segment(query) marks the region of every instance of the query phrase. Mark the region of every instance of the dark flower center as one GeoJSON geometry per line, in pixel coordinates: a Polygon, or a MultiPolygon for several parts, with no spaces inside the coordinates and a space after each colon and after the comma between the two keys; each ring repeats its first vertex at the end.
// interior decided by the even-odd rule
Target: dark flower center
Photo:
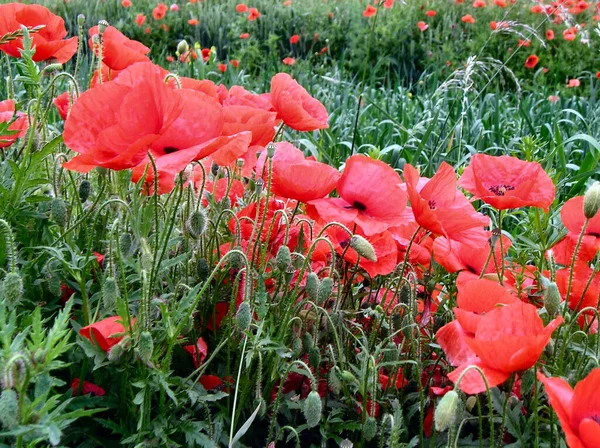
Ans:
{"type": "Polygon", "coordinates": [[[596,423],[600,424],[600,415],[595,415],[588,417],[590,418],[596,422],[596,423]]]}
{"type": "Polygon", "coordinates": [[[429,200],[428,204],[431,210],[434,210],[438,207],[436,207],[436,202],[433,200],[429,200]]]}
{"type": "Polygon", "coordinates": [[[498,196],[504,196],[507,191],[511,191],[516,189],[515,188],[514,186],[503,184],[499,184],[501,185],[495,185],[488,188],[491,192],[498,196]]]}
{"type": "Polygon", "coordinates": [[[352,205],[353,207],[354,208],[360,211],[366,211],[367,207],[362,203],[358,201],[354,201],[352,205]]]}
{"type": "Polygon", "coordinates": [[[179,150],[178,149],[173,147],[165,147],[164,150],[165,154],[170,154],[175,152],[179,150]]]}

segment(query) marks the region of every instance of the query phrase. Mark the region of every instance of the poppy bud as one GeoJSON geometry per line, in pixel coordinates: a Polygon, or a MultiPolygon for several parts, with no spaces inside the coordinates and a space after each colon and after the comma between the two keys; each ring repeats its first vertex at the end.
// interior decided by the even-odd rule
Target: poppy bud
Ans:
{"type": "MultiPolygon", "coordinates": [[[[237,252],[233,252],[235,253],[230,253],[230,255],[228,255],[229,265],[230,269],[238,270],[244,267],[244,259],[242,255],[237,252]]],[[[232,249],[238,251],[242,251],[242,248],[240,246],[236,246],[232,249]]]]}
{"type": "Polygon", "coordinates": [[[374,249],[372,245],[363,237],[359,235],[354,235],[350,240],[350,245],[359,255],[368,260],[373,262],[377,262],[377,257],[374,249]]]}
{"type": "Polygon", "coordinates": [[[59,63],[55,63],[51,64],[48,64],[48,65],[44,67],[43,72],[46,73],[51,73],[57,71],[59,71],[63,69],[63,65],[59,63]]]}
{"type": "Polygon", "coordinates": [[[216,177],[219,173],[219,166],[214,162],[212,162],[211,167],[211,171],[212,175],[216,177]]]}
{"type": "Polygon", "coordinates": [[[80,13],[77,17],[77,22],[79,26],[83,26],[85,22],[85,15],[81,14],[80,13]]]}
{"type": "Polygon", "coordinates": [[[98,23],[98,31],[101,36],[106,30],[109,25],[109,23],[105,20],[100,20],[98,23]]]}
{"type": "Polygon", "coordinates": [[[281,272],[285,272],[292,262],[290,250],[287,246],[283,245],[278,248],[276,259],[276,263],[277,267],[281,272]]]}
{"type": "Polygon", "coordinates": [[[54,297],[58,297],[61,296],[62,292],[61,287],[61,281],[59,277],[59,276],[52,274],[47,277],[46,282],[46,287],[49,293],[53,295],[54,297]]]}
{"type": "Polygon", "coordinates": [[[87,180],[83,180],[80,185],[78,191],[79,197],[82,203],[84,203],[89,197],[91,189],[91,183],[87,180]]]}
{"type": "Polygon", "coordinates": [[[205,258],[201,258],[197,260],[196,265],[196,272],[199,280],[201,281],[205,281],[208,277],[209,273],[209,268],[208,263],[205,258]]]}
{"type": "Polygon", "coordinates": [[[177,53],[180,55],[187,53],[189,50],[189,46],[186,40],[182,40],[178,43],[177,48],[177,53]]]}
{"type": "Polygon", "coordinates": [[[544,292],[544,305],[548,313],[551,317],[556,315],[560,309],[561,296],[556,283],[551,281],[547,286],[544,292]]]}
{"type": "Polygon", "coordinates": [[[301,338],[296,338],[293,340],[292,347],[292,357],[297,358],[302,354],[303,350],[303,346],[301,338]]]}
{"type": "Polygon", "coordinates": [[[584,214],[587,219],[591,219],[596,216],[600,207],[600,182],[595,182],[586,192],[584,196],[583,207],[584,214]]]}
{"type": "Polygon", "coordinates": [[[205,209],[201,207],[199,209],[191,213],[186,223],[186,228],[191,237],[195,239],[199,239],[202,234],[206,231],[207,223],[207,219],[205,209]]]}
{"type": "Polygon", "coordinates": [[[236,164],[237,168],[241,168],[240,169],[244,166],[244,159],[240,158],[238,160],[237,158],[236,164]]]}
{"type": "Polygon", "coordinates": [[[314,346],[314,340],[311,334],[307,332],[307,333],[304,334],[303,339],[303,344],[304,350],[305,352],[309,352],[314,346]]]}
{"type": "Polygon", "coordinates": [[[143,238],[141,240],[141,265],[142,269],[148,272],[152,271],[153,263],[154,259],[153,254],[148,245],[147,241],[143,238]]]}
{"type": "Polygon", "coordinates": [[[309,365],[315,369],[320,365],[321,359],[320,351],[318,347],[314,346],[309,352],[308,361],[309,361],[309,365]]]}
{"type": "Polygon", "coordinates": [[[350,371],[344,370],[341,376],[343,381],[349,383],[351,383],[356,382],[356,378],[350,371]]]}
{"type": "Polygon", "coordinates": [[[133,245],[133,236],[129,233],[125,232],[120,235],[118,240],[119,248],[121,256],[125,257],[127,258],[131,253],[133,245]]]}
{"type": "Polygon", "coordinates": [[[330,277],[323,278],[318,287],[317,296],[317,303],[322,304],[331,296],[333,289],[333,279],[330,277]]]}
{"type": "Polygon", "coordinates": [[[108,357],[107,355],[109,361],[115,363],[120,361],[124,354],[128,351],[131,344],[131,339],[129,335],[125,335],[121,341],[117,344],[110,348],[108,352],[108,357]]]}
{"type": "Polygon", "coordinates": [[[328,381],[329,386],[334,393],[334,394],[338,395],[340,394],[342,390],[343,384],[341,381],[340,377],[338,374],[339,369],[337,366],[332,369],[331,369],[329,374],[328,381]]]}
{"type": "Polygon", "coordinates": [[[22,390],[26,386],[29,381],[29,376],[30,360],[20,353],[16,353],[6,360],[4,377],[6,378],[5,383],[6,385],[10,385],[18,390],[22,390]]]}
{"type": "Polygon", "coordinates": [[[320,282],[316,273],[312,272],[308,274],[306,281],[306,291],[309,297],[313,301],[317,299],[317,295],[320,282]]]}
{"type": "Polygon", "coordinates": [[[39,348],[32,353],[31,358],[31,362],[34,364],[41,365],[39,364],[44,364],[46,360],[46,350],[39,348]]]}
{"type": "Polygon", "coordinates": [[[110,277],[106,277],[102,286],[102,296],[104,311],[112,311],[116,303],[119,296],[119,290],[118,285],[114,278],[109,276],[110,277]]]}
{"type": "Polygon", "coordinates": [[[11,306],[15,306],[21,299],[23,295],[24,290],[23,283],[21,276],[16,272],[9,272],[6,276],[2,284],[2,292],[5,300],[7,304],[11,306]]]}
{"type": "Polygon", "coordinates": [[[393,342],[389,342],[384,351],[383,352],[383,357],[385,362],[394,362],[398,360],[398,350],[396,344],[393,342]]]}
{"type": "Polygon", "coordinates": [[[17,393],[13,390],[10,388],[3,390],[0,396],[0,422],[5,430],[10,430],[18,426],[19,406],[17,393]]]}
{"type": "Polygon", "coordinates": [[[322,407],[321,399],[318,393],[314,390],[309,393],[306,399],[304,405],[304,415],[306,419],[309,428],[315,427],[320,421],[321,417],[322,407]]]}
{"type": "Polygon", "coordinates": [[[436,430],[441,432],[446,430],[455,424],[460,410],[460,398],[458,394],[455,390],[451,390],[442,398],[435,409],[434,418],[435,426],[436,430]]]}
{"type": "Polygon", "coordinates": [[[268,157],[272,159],[274,156],[276,149],[276,145],[272,142],[268,144],[267,144],[266,148],[268,157]]]}
{"type": "Polygon", "coordinates": [[[236,322],[239,329],[243,331],[247,329],[250,325],[252,318],[250,305],[247,301],[243,301],[240,305],[237,311],[236,316],[236,322]]]}
{"type": "Polygon", "coordinates": [[[477,398],[476,397],[472,395],[473,396],[469,396],[466,401],[466,408],[470,413],[475,406],[477,402],[477,398]]]}
{"type": "Polygon", "coordinates": [[[56,198],[52,200],[51,207],[51,214],[52,218],[56,224],[60,227],[65,227],[67,220],[67,210],[65,202],[60,198],[56,198]]]}
{"type": "Polygon", "coordinates": [[[376,419],[372,416],[368,416],[364,423],[363,428],[363,434],[366,441],[370,441],[371,440],[376,436],[377,432],[377,423],[376,419]]]}
{"type": "Polygon", "coordinates": [[[139,341],[137,349],[137,353],[139,357],[144,363],[148,364],[151,360],[154,349],[154,345],[152,336],[149,331],[143,331],[140,335],[139,341]]]}

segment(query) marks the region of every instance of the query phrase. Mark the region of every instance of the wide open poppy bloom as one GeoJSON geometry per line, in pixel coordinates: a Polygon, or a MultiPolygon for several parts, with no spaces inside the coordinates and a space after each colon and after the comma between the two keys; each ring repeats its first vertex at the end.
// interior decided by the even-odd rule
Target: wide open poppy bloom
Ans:
{"type": "Polygon", "coordinates": [[[279,118],[283,120],[286,125],[295,130],[302,131],[310,131],[321,129],[328,128],[328,116],[327,111],[323,105],[316,99],[310,96],[306,90],[289,75],[285,73],[279,73],[272,78],[271,83],[271,98],[272,104],[277,113],[279,118]]]}
{"type": "Polygon", "coordinates": [[[363,16],[368,18],[373,16],[377,13],[377,9],[370,4],[368,4],[362,14],[363,16]]]}
{"type": "MultiPolygon", "coordinates": [[[[8,147],[18,139],[26,134],[29,125],[27,116],[21,113],[16,113],[17,118],[9,125],[8,130],[15,132],[7,135],[0,135],[0,148],[8,147]]],[[[7,123],[11,121],[15,115],[15,104],[13,100],[9,99],[9,100],[0,101],[0,123],[7,123]]]]}
{"type": "MultiPolygon", "coordinates": [[[[326,164],[305,157],[302,151],[296,148],[292,144],[285,142],[276,143],[276,150],[272,162],[272,191],[275,195],[285,198],[294,199],[304,203],[325,197],[334,189],[341,175],[336,169],[326,164]]],[[[268,164],[266,150],[261,155],[257,166],[258,174],[268,178],[268,164]]]]}
{"type": "Polygon", "coordinates": [[[451,166],[444,162],[439,168],[434,177],[424,183],[420,181],[419,172],[409,164],[405,165],[404,172],[406,187],[413,213],[418,224],[436,235],[441,235],[453,241],[459,241],[473,247],[481,247],[488,239],[488,233],[482,228],[489,224],[489,218],[475,211],[472,205],[468,200],[457,188],[456,175],[451,166]]]}
{"type": "Polygon", "coordinates": [[[400,177],[390,166],[383,162],[361,155],[354,155],[348,159],[343,173],[337,184],[338,198],[317,199],[309,203],[306,210],[308,215],[314,219],[323,222],[337,221],[351,228],[356,224],[368,236],[383,232],[390,227],[401,223],[407,202],[407,197],[400,187],[400,177]]]}
{"type": "MultiPolygon", "coordinates": [[[[483,371],[490,388],[496,386],[507,380],[512,373],[528,369],[536,363],[544,348],[549,341],[552,333],[563,321],[562,317],[558,317],[552,321],[545,327],[542,320],[539,316],[535,306],[518,301],[508,305],[495,308],[479,319],[474,336],[464,335],[466,344],[477,357],[470,359],[448,375],[449,380],[456,382],[463,371],[470,365],[476,365],[483,371]]],[[[460,389],[467,394],[481,393],[487,389],[485,383],[477,371],[469,370],[461,380],[460,389]]]]}
{"type": "MultiPolygon", "coordinates": [[[[113,316],[84,327],[80,329],[80,335],[85,338],[98,345],[103,350],[107,352],[115,345],[122,340],[125,332],[125,328],[121,321],[121,317],[117,316],[113,316]]],[[[135,319],[132,319],[132,326],[135,321],[135,319]]]]}
{"type": "MultiPolygon", "coordinates": [[[[150,62],[146,55],[151,51],[148,47],[137,41],[129,39],[113,26],[108,26],[103,34],[102,41],[103,41],[102,56],[102,63],[112,70],[122,70],[137,62],[150,62]]],[[[98,35],[98,26],[93,26],[89,31],[90,38],[88,42],[91,49],[94,49],[93,36],[98,35]]],[[[100,51],[96,49],[97,55],[100,51]]]]}
{"type": "Polygon", "coordinates": [[[250,106],[234,105],[228,105],[223,108],[224,118],[223,135],[233,135],[240,132],[249,131],[253,134],[249,146],[265,146],[272,141],[275,135],[275,127],[277,123],[276,114],[265,110],[250,106]]]}
{"type": "Polygon", "coordinates": [[[555,197],[555,188],[553,182],[543,169],[539,163],[523,161],[515,157],[507,156],[491,156],[483,154],[477,154],[472,156],[470,164],[465,170],[459,181],[460,186],[488,204],[499,210],[518,208],[526,206],[540,207],[547,212],[555,197]]]}
{"type": "Polygon", "coordinates": [[[539,62],[539,57],[536,55],[529,55],[526,60],[525,65],[526,68],[531,69],[535,68],[535,67],[539,62]]]}
{"type": "MultiPolygon", "coordinates": [[[[35,49],[33,60],[37,62],[53,59],[62,64],[70,60],[77,51],[78,37],[63,40],[67,34],[63,19],[53,14],[45,7],[38,5],[23,5],[19,3],[11,3],[0,6],[0,36],[19,30],[22,24],[29,28],[41,25],[46,25],[40,31],[31,35],[32,45],[35,49]]],[[[13,57],[20,57],[20,52],[23,48],[23,37],[0,46],[0,50],[13,57]]]]}
{"type": "Polygon", "coordinates": [[[538,371],[538,378],[543,384],[549,399],[550,404],[556,413],[558,417],[566,437],[567,445],[571,448],[594,448],[600,446],[600,424],[598,420],[600,413],[600,367],[591,371],[587,377],[577,383],[574,389],[562,378],[548,378],[538,371]]]}

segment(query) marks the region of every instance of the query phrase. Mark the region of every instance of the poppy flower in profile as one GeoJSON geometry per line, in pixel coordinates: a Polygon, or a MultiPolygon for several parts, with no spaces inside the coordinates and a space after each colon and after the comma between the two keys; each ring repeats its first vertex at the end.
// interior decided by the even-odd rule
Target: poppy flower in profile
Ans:
{"type": "Polygon", "coordinates": [[[12,121],[15,115],[15,105],[14,100],[10,99],[8,100],[0,101],[0,123],[5,123],[12,122],[7,129],[15,132],[5,135],[0,135],[0,148],[8,147],[12,144],[19,138],[25,135],[28,129],[29,125],[27,116],[21,113],[16,113],[16,119],[12,121]]]}
{"type": "Polygon", "coordinates": [[[507,6],[506,0],[494,0],[494,4],[499,7],[504,8],[508,7],[507,6]]]}
{"type": "Polygon", "coordinates": [[[481,247],[488,239],[488,234],[482,227],[489,225],[489,218],[475,211],[471,203],[457,188],[457,182],[455,173],[451,166],[443,162],[432,179],[421,179],[417,170],[409,164],[405,165],[404,172],[406,187],[415,219],[419,225],[436,235],[444,236],[450,240],[462,242],[473,247],[481,247]]]}
{"type": "MultiPolygon", "coordinates": [[[[22,24],[29,28],[44,25],[37,33],[31,34],[32,44],[35,48],[34,61],[38,62],[52,59],[59,63],[63,64],[70,60],[77,51],[78,41],[77,37],[65,39],[67,32],[62,18],[53,14],[45,7],[38,5],[25,5],[18,3],[11,3],[0,6],[0,36],[19,30],[22,24]]],[[[23,48],[23,37],[18,38],[0,46],[0,50],[12,57],[20,58],[20,52],[23,48]]]]}
{"type": "MultiPolygon", "coordinates": [[[[101,387],[93,383],[84,380],[81,392],[83,395],[104,396],[106,391],[101,387]]],[[[74,378],[70,386],[73,392],[73,394],[77,394],[79,390],[80,380],[79,378],[74,378]]]]}
{"type": "Polygon", "coordinates": [[[567,87],[570,88],[579,87],[580,85],[581,84],[579,79],[569,79],[568,84],[567,82],[567,87]]]}
{"type": "Polygon", "coordinates": [[[249,146],[265,146],[272,141],[275,134],[275,127],[277,122],[275,113],[253,107],[241,105],[228,105],[223,108],[224,118],[223,135],[233,135],[245,131],[249,131],[253,134],[249,146]]]}
{"type": "Polygon", "coordinates": [[[468,14],[465,14],[461,19],[462,22],[470,24],[474,24],[475,22],[475,20],[472,15],[468,14]]]}
{"type": "Polygon", "coordinates": [[[550,41],[554,39],[555,35],[553,30],[549,29],[545,32],[546,39],[550,41]]]}
{"type": "Polygon", "coordinates": [[[198,369],[206,357],[208,353],[208,347],[206,343],[202,337],[199,337],[195,345],[187,345],[183,347],[192,357],[195,368],[198,369]]]}
{"type": "MultiPolygon", "coordinates": [[[[125,332],[125,328],[121,321],[121,317],[117,316],[113,316],[86,326],[80,329],[80,335],[85,338],[96,344],[103,350],[107,352],[115,345],[122,340],[125,332]]],[[[132,326],[136,319],[132,319],[132,326]]]]}
{"type": "Polygon", "coordinates": [[[473,4],[473,7],[476,8],[483,8],[487,6],[485,1],[483,0],[475,0],[473,4]]]}
{"type": "Polygon", "coordinates": [[[433,17],[436,16],[437,12],[434,10],[430,10],[426,11],[425,15],[429,17],[433,17]]]}
{"type": "Polygon", "coordinates": [[[580,381],[572,388],[567,381],[561,378],[549,378],[538,372],[537,377],[544,387],[550,403],[557,415],[566,437],[567,445],[571,448],[592,448],[600,446],[600,424],[597,419],[600,414],[600,368],[594,368],[584,379],[580,381]]]}
{"type": "Polygon", "coordinates": [[[283,64],[287,65],[291,65],[290,66],[295,64],[295,59],[290,57],[287,57],[282,60],[283,64]]]}
{"type": "MultiPolygon", "coordinates": [[[[102,56],[103,64],[112,70],[120,71],[137,62],[148,62],[150,61],[146,55],[150,52],[149,48],[137,41],[129,39],[113,26],[108,26],[104,32],[102,37],[103,41],[102,56]]],[[[88,42],[91,49],[94,49],[93,36],[98,34],[98,26],[93,26],[89,31],[90,38],[88,42]]]]}
{"type": "Polygon", "coordinates": [[[547,212],[555,197],[555,188],[552,181],[539,163],[524,161],[512,156],[491,156],[483,154],[474,154],[460,179],[459,185],[479,199],[499,210],[503,210],[531,206],[542,208],[547,212]]]}
{"type": "Polygon", "coordinates": [[[146,20],[146,16],[144,14],[138,13],[134,21],[138,27],[142,27],[146,20]]]}
{"type": "MultiPolygon", "coordinates": [[[[478,366],[484,373],[490,388],[499,385],[508,379],[513,372],[529,369],[536,363],[545,347],[549,341],[553,331],[563,322],[563,318],[559,316],[545,327],[535,306],[518,300],[505,306],[497,307],[488,312],[478,320],[474,335],[464,334],[466,344],[476,356],[468,360],[455,370],[448,374],[449,380],[456,382],[465,369],[470,365],[478,366]]],[[[470,369],[460,381],[460,389],[467,394],[476,394],[486,391],[486,385],[479,373],[470,369]]]]}
{"type": "Polygon", "coordinates": [[[240,35],[240,39],[248,39],[250,36],[250,34],[248,33],[241,33],[240,35]]]}
{"type": "Polygon", "coordinates": [[[377,13],[377,9],[370,4],[368,4],[366,8],[363,12],[362,14],[363,16],[368,18],[373,16],[377,13]]]}
{"type": "Polygon", "coordinates": [[[391,9],[392,8],[394,4],[394,0],[385,0],[383,4],[383,7],[387,9],[391,9]]]}
{"type": "Polygon", "coordinates": [[[290,44],[297,44],[299,42],[300,38],[300,36],[296,34],[292,36],[291,35],[290,40],[289,38],[290,44]]]}
{"type": "Polygon", "coordinates": [[[189,19],[188,22],[189,25],[194,26],[198,25],[198,23],[199,23],[197,19],[189,19]]]}
{"type": "Polygon", "coordinates": [[[236,11],[239,13],[243,13],[247,11],[248,9],[247,5],[242,3],[241,3],[237,5],[236,6],[236,11]]]}
{"type": "Polygon", "coordinates": [[[374,235],[402,222],[407,202],[407,197],[400,187],[400,177],[390,166],[381,161],[372,159],[363,155],[354,155],[347,160],[344,171],[337,184],[338,198],[328,198],[311,201],[307,207],[307,214],[314,219],[324,222],[337,221],[352,228],[355,224],[360,227],[366,236],[374,235]]]}
{"type": "Polygon", "coordinates": [[[279,73],[271,79],[271,102],[280,119],[282,119],[286,125],[295,130],[300,131],[311,131],[321,129],[328,128],[328,113],[324,106],[316,99],[309,95],[305,89],[289,75],[285,73],[279,73]]]}
{"type": "Polygon", "coordinates": [[[160,3],[153,9],[152,14],[154,19],[158,21],[163,19],[165,17],[167,10],[168,12],[168,8],[164,3],[160,3]]]}
{"type": "Polygon", "coordinates": [[[250,8],[249,11],[248,20],[250,21],[254,21],[260,17],[261,15],[261,13],[255,8],[250,8]]]}
{"type": "Polygon", "coordinates": [[[529,69],[533,69],[539,62],[539,57],[536,55],[529,55],[526,60],[525,63],[525,67],[529,69]]]}
{"type": "MultiPolygon", "coordinates": [[[[286,142],[276,143],[276,149],[272,161],[272,190],[275,195],[285,198],[293,199],[304,203],[323,198],[333,190],[341,176],[338,170],[326,164],[306,158],[301,150],[286,142]]],[[[263,152],[257,166],[259,176],[265,166],[264,175],[267,176],[266,167],[266,152],[263,152]]]]}
{"type": "Polygon", "coordinates": [[[127,8],[131,7],[132,3],[131,4],[131,0],[123,0],[121,3],[122,6],[126,8],[127,8]]]}
{"type": "Polygon", "coordinates": [[[423,21],[419,21],[417,24],[417,26],[421,32],[427,31],[426,30],[430,27],[423,21]]]}
{"type": "MultiPolygon", "coordinates": [[[[65,92],[53,99],[53,103],[62,119],[66,120],[69,111],[70,103],[70,98],[69,92],[65,92]]],[[[73,102],[75,101],[74,95],[72,98],[73,102]]]]}

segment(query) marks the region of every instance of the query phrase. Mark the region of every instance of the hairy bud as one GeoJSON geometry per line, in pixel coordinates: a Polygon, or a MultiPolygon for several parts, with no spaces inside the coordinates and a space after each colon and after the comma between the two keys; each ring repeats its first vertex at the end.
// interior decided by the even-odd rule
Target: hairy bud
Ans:
{"type": "Polygon", "coordinates": [[[106,277],[102,286],[102,297],[104,309],[106,311],[112,311],[114,308],[118,299],[120,293],[117,282],[113,277],[109,276],[110,277],[106,277]]]}
{"type": "Polygon", "coordinates": [[[207,225],[207,219],[206,212],[203,208],[199,208],[199,209],[191,213],[186,223],[186,228],[191,237],[195,239],[199,239],[202,234],[206,231],[207,225]]]}
{"type": "Polygon", "coordinates": [[[588,189],[584,195],[584,199],[583,204],[584,214],[587,219],[591,219],[596,216],[600,207],[600,182],[594,182],[594,184],[588,189]]]}
{"type": "Polygon", "coordinates": [[[544,305],[547,311],[550,316],[555,316],[559,312],[561,297],[559,290],[555,282],[550,282],[546,287],[544,294],[544,305]]]}
{"type": "Polygon", "coordinates": [[[54,222],[60,227],[65,227],[67,223],[67,211],[66,204],[64,200],[60,198],[53,198],[51,205],[51,215],[54,222]]]}
{"type": "Polygon", "coordinates": [[[0,422],[5,430],[10,430],[18,426],[19,407],[18,402],[18,395],[13,389],[4,389],[0,396],[0,422]]]}
{"type": "Polygon", "coordinates": [[[280,272],[285,272],[291,264],[292,260],[290,250],[287,246],[283,245],[278,248],[276,259],[276,265],[280,272]]]}
{"type": "Polygon", "coordinates": [[[461,404],[459,395],[455,390],[451,390],[442,398],[435,409],[434,418],[435,426],[436,430],[442,432],[454,425],[458,418],[461,404]]]}
{"type": "Polygon", "coordinates": [[[315,427],[320,422],[321,418],[322,406],[321,399],[317,391],[312,390],[308,395],[306,399],[304,404],[304,408],[303,412],[307,422],[309,428],[315,427]]]}
{"type": "Polygon", "coordinates": [[[309,365],[315,369],[317,369],[320,364],[321,360],[321,356],[320,351],[318,347],[315,346],[310,349],[308,357],[309,365]]]}
{"type": "Polygon", "coordinates": [[[127,258],[131,253],[133,246],[133,238],[131,234],[127,232],[120,234],[118,242],[119,246],[119,249],[121,256],[127,258]]]}
{"type": "Polygon", "coordinates": [[[317,294],[317,304],[323,304],[330,297],[333,291],[333,279],[330,277],[324,277],[321,281],[318,287],[317,294]]]}
{"type": "Polygon", "coordinates": [[[83,180],[80,185],[78,191],[79,197],[82,203],[84,203],[89,197],[91,190],[91,185],[90,181],[87,180],[83,180]]]}
{"type": "Polygon", "coordinates": [[[376,436],[377,432],[377,423],[376,419],[372,416],[368,416],[364,423],[363,428],[363,434],[366,441],[370,441],[376,436]]]}
{"type": "Polygon", "coordinates": [[[350,240],[350,245],[359,255],[368,260],[373,262],[377,262],[377,257],[374,249],[370,242],[363,237],[359,235],[353,235],[350,240]]]}
{"type": "Polygon", "coordinates": [[[23,283],[21,276],[16,272],[11,272],[6,275],[2,284],[2,291],[4,299],[8,305],[13,306],[17,305],[23,297],[24,290],[23,283]]]}
{"type": "Polygon", "coordinates": [[[139,357],[144,363],[149,364],[151,360],[154,350],[154,345],[152,336],[149,331],[143,331],[140,335],[139,341],[137,349],[137,353],[139,357]]]}
{"type": "Polygon", "coordinates": [[[236,316],[236,322],[239,329],[243,331],[247,329],[250,325],[252,317],[250,304],[246,300],[240,304],[240,305],[237,311],[236,316]]]}
{"type": "Polygon", "coordinates": [[[308,296],[311,300],[316,301],[317,299],[318,291],[320,282],[316,273],[312,272],[308,274],[306,281],[306,291],[308,296]]]}

